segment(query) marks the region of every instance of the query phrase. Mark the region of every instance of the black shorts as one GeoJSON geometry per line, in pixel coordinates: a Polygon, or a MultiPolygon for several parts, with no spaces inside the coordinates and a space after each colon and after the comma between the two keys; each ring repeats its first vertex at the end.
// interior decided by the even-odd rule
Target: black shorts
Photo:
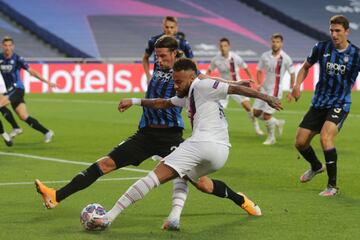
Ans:
{"type": "Polygon", "coordinates": [[[337,125],[339,132],[345,120],[349,113],[344,111],[340,108],[320,109],[316,109],[312,107],[311,107],[307,113],[305,115],[302,121],[299,126],[299,127],[303,128],[308,129],[315,132],[320,133],[321,130],[325,121],[329,121],[334,123],[337,125]]]}
{"type": "Polygon", "coordinates": [[[6,94],[7,95],[13,109],[15,110],[19,104],[24,103],[25,103],[24,97],[25,93],[24,89],[15,88],[15,89],[11,91],[6,94]]]}
{"type": "Polygon", "coordinates": [[[115,161],[117,168],[121,168],[130,165],[138,166],[145,160],[150,157],[154,155],[158,155],[164,157],[170,154],[180,143],[184,141],[182,137],[182,128],[174,127],[176,128],[151,128],[147,127],[138,130],[135,134],[130,137],[125,141],[121,143],[112,150],[108,155],[112,159],[115,161]]]}

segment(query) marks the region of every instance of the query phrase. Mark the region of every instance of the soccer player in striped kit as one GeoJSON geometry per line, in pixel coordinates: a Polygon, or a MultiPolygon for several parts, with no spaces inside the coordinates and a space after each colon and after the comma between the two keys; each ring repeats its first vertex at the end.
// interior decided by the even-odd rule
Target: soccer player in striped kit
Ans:
{"type": "MultiPolygon", "coordinates": [[[[230,43],[229,39],[225,38],[221,38],[219,41],[219,45],[220,53],[212,59],[206,74],[209,75],[217,68],[220,73],[221,77],[224,79],[236,81],[240,81],[239,68],[241,67],[246,73],[251,82],[253,80],[253,76],[249,70],[247,65],[243,59],[233,51],[230,51],[230,43]]],[[[264,135],[263,131],[260,128],[257,120],[254,116],[252,107],[249,98],[241,95],[235,95],[230,95],[237,103],[241,105],[248,114],[250,120],[252,121],[256,134],[260,135],[264,135]]],[[[229,95],[227,98],[220,101],[220,102],[225,109],[228,104],[229,95]]]]}
{"type": "Polygon", "coordinates": [[[328,177],[327,186],[319,195],[324,197],[333,196],[337,194],[339,190],[337,186],[337,151],[334,142],[335,138],[339,132],[350,110],[351,102],[351,90],[356,80],[360,67],[360,53],[359,48],[354,45],[348,40],[349,30],[349,22],[347,18],[341,15],[336,15],[330,18],[330,31],[331,39],[323,42],[319,42],[314,46],[310,55],[308,56],[298,74],[292,94],[296,101],[300,99],[300,87],[312,65],[318,62],[320,70],[319,76],[319,80],[316,86],[310,107],[299,126],[296,137],[296,142],[295,146],[306,161],[310,163],[311,168],[300,177],[300,181],[303,183],[310,181],[315,175],[322,172],[326,169],[328,177]],[[316,134],[320,134],[320,141],[326,163],[326,167],[320,162],[310,144],[313,138],[316,134]]]}
{"type": "MultiPolygon", "coordinates": [[[[257,77],[258,89],[262,92],[281,99],[282,96],[283,80],[284,75],[287,71],[290,75],[290,86],[292,89],[295,79],[295,72],[292,60],[282,49],[283,45],[283,36],[278,33],[274,33],[271,37],[271,50],[262,54],[257,66],[257,77]],[[263,82],[262,80],[262,72],[265,68],[265,77],[263,82]]],[[[279,130],[279,135],[282,135],[285,120],[276,119],[272,114],[276,111],[265,102],[259,99],[256,99],[253,105],[254,111],[254,116],[259,118],[265,121],[268,137],[263,143],[265,145],[271,145],[276,143],[275,128],[279,130]]]]}

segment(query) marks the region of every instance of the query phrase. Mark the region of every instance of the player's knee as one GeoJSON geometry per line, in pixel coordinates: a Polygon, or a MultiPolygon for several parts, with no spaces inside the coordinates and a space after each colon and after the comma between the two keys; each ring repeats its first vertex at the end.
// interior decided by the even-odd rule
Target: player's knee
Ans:
{"type": "Polygon", "coordinates": [[[26,121],[28,119],[29,115],[25,114],[18,113],[19,118],[23,121],[26,121]]]}
{"type": "Polygon", "coordinates": [[[102,172],[105,174],[106,174],[116,169],[116,165],[114,160],[109,157],[103,157],[97,161],[97,164],[102,172]]]}
{"type": "Polygon", "coordinates": [[[305,141],[305,140],[298,137],[297,136],[295,143],[295,148],[300,151],[304,151],[303,150],[307,149],[308,145],[307,147],[307,141],[305,141]]]}
{"type": "Polygon", "coordinates": [[[254,116],[258,118],[261,116],[262,113],[263,112],[256,109],[254,109],[253,112],[254,116]]]}
{"type": "Polygon", "coordinates": [[[332,137],[326,134],[322,134],[320,137],[320,141],[321,145],[323,148],[323,149],[327,149],[332,147],[333,145],[333,141],[332,137]]]}

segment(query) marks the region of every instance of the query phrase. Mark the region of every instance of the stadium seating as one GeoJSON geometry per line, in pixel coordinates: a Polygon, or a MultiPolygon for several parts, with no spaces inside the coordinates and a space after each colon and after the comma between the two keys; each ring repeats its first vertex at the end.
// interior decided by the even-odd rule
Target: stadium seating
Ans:
{"type": "Polygon", "coordinates": [[[15,25],[11,22],[4,16],[0,14],[0,27],[1,37],[8,35],[8,36],[12,36],[16,44],[16,48],[17,53],[24,57],[43,58],[47,58],[62,57],[64,56],[54,49],[49,47],[38,39],[22,29],[15,25]]]}
{"type": "Polygon", "coordinates": [[[216,45],[219,38],[228,37],[231,41],[233,50],[237,50],[246,60],[256,60],[262,52],[268,49],[269,36],[274,32],[281,32],[285,37],[285,49],[294,59],[303,59],[316,41],[258,12],[237,0],[231,0],[224,2],[214,0],[190,1],[144,0],[128,0],[120,1],[104,0],[70,1],[61,0],[57,1],[34,0],[27,4],[20,0],[5,0],[6,3],[33,21],[41,27],[61,38],[87,54],[96,57],[140,59],[144,51],[146,40],[151,36],[161,32],[161,20],[164,15],[173,15],[179,18],[180,30],[186,33],[187,38],[193,47],[194,52],[198,59],[210,59],[217,51],[216,45]]]}

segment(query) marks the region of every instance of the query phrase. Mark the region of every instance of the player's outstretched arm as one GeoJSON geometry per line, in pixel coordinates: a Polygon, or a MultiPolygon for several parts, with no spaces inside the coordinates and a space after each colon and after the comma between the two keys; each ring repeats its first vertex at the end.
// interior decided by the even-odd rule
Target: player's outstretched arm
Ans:
{"type": "Polygon", "coordinates": [[[31,68],[29,68],[28,71],[31,75],[35,77],[41,81],[48,84],[50,87],[55,88],[58,86],[56,84],[49,81],[44,78],[40,75],[41,74],[31,68]]]}
{"type": "Polygon", "coordinates": [[[170,99],[164,99],[158,98],[150,99],[130,98],[132,99],[122,99],[119,104],[118,106],[118,110],[121,112],[123,112],[127,110],[129,108],[134,105],[137,105],[145,107],[157,109],[170,108],[176,106],[172,104],[170,99]]]}
{"type": "Polygon", "coordinates": [[[277,110],[282,110],[283,108],[281,103],[279,99],[275,97],[264,94],[257,91],[251,88],[240,86],[230,85],[228,89],[228,94],[235,94],[247,96],[247,97],[258,98],[266,102],[273,108],[277,110]]]}

